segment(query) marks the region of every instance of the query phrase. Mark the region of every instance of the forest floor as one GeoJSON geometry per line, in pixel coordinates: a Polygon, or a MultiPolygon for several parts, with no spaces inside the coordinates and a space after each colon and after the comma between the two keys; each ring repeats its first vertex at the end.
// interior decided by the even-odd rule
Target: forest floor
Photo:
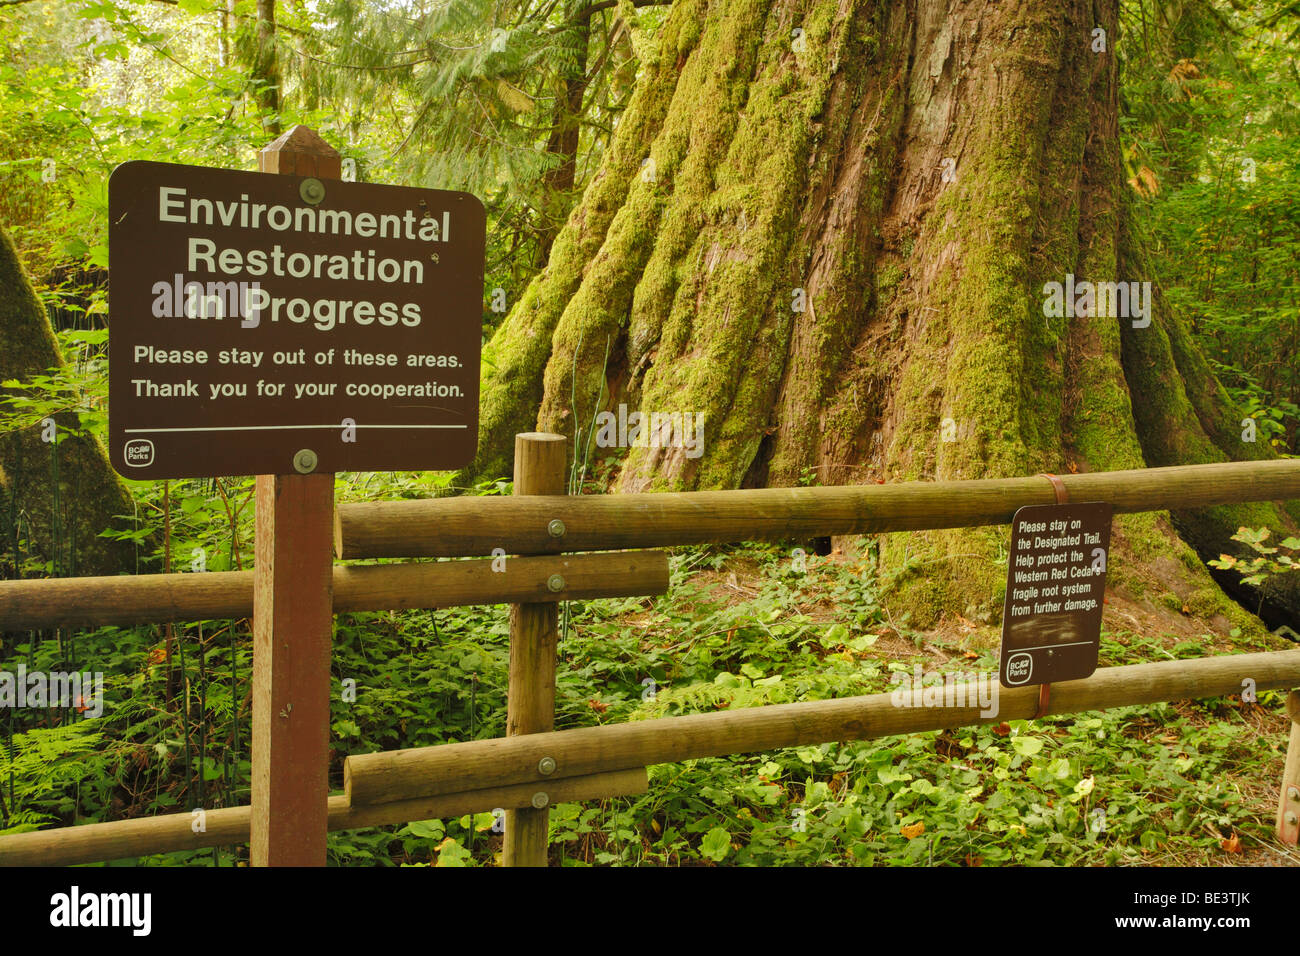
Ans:
{"type": "MultiPolygon", "coordinates": [[[[1274,817],[1287,743],[1284,692],[1262,692],[1254,703],[1237,696],[1173,702],[652,766],[645,794],[551,807],[551,862],[556,865],[695,866],[1029,865],[1247,866],[1300,864],[1300,853],[1274,839],[1274,817]]],[[[951,615],[933,629],[916,631],[887,608],[872,559],[797,554],[772,544],[682,549],[671,552],[671,588],[664,596],[570,603],[558,651],[556,729],[798,701],[883,693],[897,687],[895,673],[959,673],[996,681],[1000,627],[951,615]]],[[[74,655],[109,671],[105,717],[16,733],[5,794],[13,828],[64,825],[248,803],[248,621],[176,629],[171,659],[165,630],[102,628],[77,634],[74,655]]],[[[331,786],[339,790],[345,755],[503,736],[509,652],[507,607],[338,615],[334,643],[331,786]],[[344,679],[355,680],[355,695],[342,694],[344,679]]],[[[1100,667],[1293,647],[1265,630],[1243,636],[1221,615],[1205,620],[1154,587],[1142,598],[1118,588],[1109,590],[1101,636],[1100,667]]],[[[485,811],[472,816],[329,834],[331,865],[484,866],[501,861],[500,815],[485,811]]],[[[245,847],[163,854],[130,863],[241,866],[245,847]]],[[[11,650],[51,669],[68,645],[48,639],[11,650]]]]}
{"type": "MultiPolygon", "coordinates": [[[[1180,701],[946,731],[698,760],[649,768],[650,789],[641,796],[552,808],[553,865],[1065,865],[1244,866],[1300,864],[1300,853],[1275,841],[1272,827],[1287,744],[1284,693],[1264,692],[1255,703],[1235,697],[1180,701]]],[[[837,554],[796,558],[774,546],[752,545],[728,549],[682,549],[674,553],[672,585],[666,597],[576,604],[560,645],[556,729],[766,704],[886,692],[895,671],[996,675],[1000,628],[952,616],[930,631],[914,631],[882,607],[872,566],[837,554]]],[[[1208,620],[1148,598],[1112,593],[1104,614],[1100,667],[1290,647],[1274,635],[1235,636],[1222,616],[1208,620]]],[[[453,821],[428,821],[401,828],[383,845],[392,862],[490,866],[501,858],[491,813],[453,821]]],[[[339,861],[363,850],[334,835],[339,861]]],[[[454,644],[457,623],[443,621],[440,640],[454,644]]],[[[485,723],[473,736],[498,736],[500,728],[485,723]]],[[[465,635],[483,628],[465,620],[465,635]]]]}
{"type": "MultiPolygon", "coordinates": [[[[1188,866],[1300,865],[1300,851],[1277,843],[1271,832],[1285,756],[1288,722],[1277,694],[1252,703],[1236,698],[1172,702],[1144,715],[1141,708],[1125,708],[1110,778],[1133,783],[1137,795],[1142,791],[1143,775],[1124,765],[1143,750],[1156,750],[1173,759],[1178,771],[1196,778],[1194,747],[1184,747],[1187,729],[1205,740],[1220,739],[1231,751],[1217,766],[1215,792],[1230,794],[1235,813],[1215,817],[1210,805],[1190,796],[1185,805],[1176,791],[1160,793],[1162,807],[1144,820],[1129,820],[1136,846],[1119,839],[1108,854],[1066,852],[1054,862],[1188,866]],[[1179,833],[1165,824],[1186,822],[1179,833]],[[1184,813],[1192,805],[1200,812],[1184,813]]],[[[1204,621],[1185,606],[1179,611],[1119,589],[1109,590],[1104,616],[1101,666],[1291,647],[1289,641],[1269,635],[1252,642],[1231,634],[1229,621],[1220,614],[1204,621]]],[[[1001,628],[953,616],[945,617],[937,628],[917,632],[895,622],[881,609],[882,618],[873,629],[875,640],[860,648],[849,638],[843,646],[821,649],[849,660],[873,662],[883,673],[903,663],[909,671],[918,662],[923,671],[985,672],[996,667],[1001,628]]],[[[770,589],[771,555],[737,554],[719,568],[693,574],[691,587],[741,616],[754,612],[770,589]]],[[[845,618],[831,591],[814,588],[784,607],[810,624],[833,628],[845,618]]],[[[863,562],[843,558],[838,552],[824,559],[810,558],[810,572],[830,577],[870,574],[863,562]]],[[[939,746],[916,761],[922,773],[930,757],[943,760],[950,756],[939,746]]],[[[1011,722],[1011,733],[1032,732],[1029,722],[1011,722]]],[[[1060,728],[1074,718],[1048,718],[1060,728]]],[[[947,733],[923,735],[932,739],[957,737],[947,733]]],[[[1153,581],[1171,580],[1153,569],[1153,581]]],[[[981,862],[973,855],[963,857],[961,863],[981,862]]],[[[1081,768],[1066,779],[1083,779],[1081,768]]],[[[970,752],[969,738],[958,742],[970,752]]],[[[1053,862],[1050,851],[1039,862],[1053,862]]],[[[1070,738],[1058,729],[1051,736],[1070,738]]],[[[1017,767],[1029,779],[1029,767],[1017,767]]]]}

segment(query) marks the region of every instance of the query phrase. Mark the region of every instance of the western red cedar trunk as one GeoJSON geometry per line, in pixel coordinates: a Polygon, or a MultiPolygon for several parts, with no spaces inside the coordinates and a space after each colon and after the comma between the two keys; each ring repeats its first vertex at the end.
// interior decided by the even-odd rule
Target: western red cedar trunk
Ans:
{"type": "MultiPolygon", "coordinates": [[[[1118,116],[1118,2],[866,2],[862,0],[677,0],[600,169],[554,245],[548,266],[531,284],[485,351],[480,451],[473,477],[507,476],[512,434],[536,428],[585,435],[597,411],[704,412],[703,453],[652,442],[629,449],[616,485],[620,491],[968,478],[1129,468],[1270,456],[1265,443],[1245,443],[1235,409],[1147,268],[1122,172],[1118,116]],[[1045,283],[1150,282],[1150,316],[1047,314],[1045,283]]],[[[991,560],[1005,544],[1005,529],[885,536],[880,553],[898,602],[924,627],[948,610],[997,617],[1006,571],[991,560]]],[[[1112,581],[1141,593],[1140,567],[1155,568],[1196,611],[1242,623],[1184,540],[1208,555],[1234,548],[1227,540],[1239,524],[1282,524],[1291,518],[1268,504],[1173,515],[1141,515],[1118,520],[1117,537],[1136,559],[1132,576],[1117,567],[1112,581]]],[[[1300,609],[1294,586],[1280,599],[1300,609]]]]}

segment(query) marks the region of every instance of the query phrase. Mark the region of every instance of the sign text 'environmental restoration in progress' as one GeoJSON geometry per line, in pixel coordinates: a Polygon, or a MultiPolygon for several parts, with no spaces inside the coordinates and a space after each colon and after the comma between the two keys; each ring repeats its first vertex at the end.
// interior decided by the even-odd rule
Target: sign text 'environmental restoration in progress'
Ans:
{"type": "Polygon", "coordinates": [[[485,214],[481,204],[469,194],[141,162],[119,166],[110,181],[110,435],[114,465],[129,477],[150,478],[290,472],[307,460],[314,471],[459,468],[472,459],[476,440],[485,214]]]}

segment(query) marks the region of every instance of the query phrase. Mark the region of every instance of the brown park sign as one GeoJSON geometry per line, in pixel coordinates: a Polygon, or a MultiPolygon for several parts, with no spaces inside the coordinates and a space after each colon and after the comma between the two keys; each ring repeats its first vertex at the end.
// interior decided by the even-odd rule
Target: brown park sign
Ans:
{"type": "Polygon", "coordinates": [[[1041,684],[1089,677],[1097,667],[1112,514],[1112,505],[1102,502],[1022,507],[1013,517],[999,672],[1002,685],[1010,687],[1041,684]]]}
{"type": "Polygon", "coordinates": [[[453,469],[470,464],[476,449],[486,218],[482,203],[467,193],[346,182],[148,162],[119,165],[110,179],[109,434],[113,466],[126,477],[146,479],[307,472],[453,469]]]}

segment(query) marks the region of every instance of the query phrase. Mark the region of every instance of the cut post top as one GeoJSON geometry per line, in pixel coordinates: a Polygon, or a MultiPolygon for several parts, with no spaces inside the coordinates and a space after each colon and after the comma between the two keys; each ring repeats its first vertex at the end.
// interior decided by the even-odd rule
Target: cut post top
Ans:
{"type": "Polygon", "coordinates": [[[338,151],[331,146],[315,131],[305,125],[296,125],[258,152],[259,166],[261,172],[313,177],[325,179],[340,179],[342,174],[341,157],[338,151]]]}

